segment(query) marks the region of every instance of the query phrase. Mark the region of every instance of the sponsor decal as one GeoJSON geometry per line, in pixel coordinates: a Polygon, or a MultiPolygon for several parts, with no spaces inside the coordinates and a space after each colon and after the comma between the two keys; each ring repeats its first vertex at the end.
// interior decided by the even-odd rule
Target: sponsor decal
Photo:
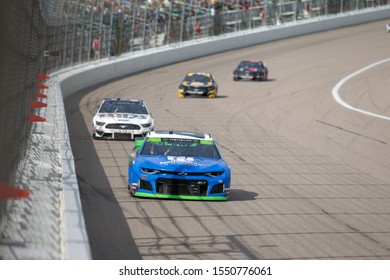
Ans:
{"type": "Polygon", "coordinates": [[[205,84],[201,82],[193,82],[192,81],[191,86],[202,86],[205,84]]]}
{"type": "Polygon", "coordinates": [[[147,142],[155,142],[156,143],[161,142],[161,138],[153,138],[149,137],[148,139],[147,137],[147,142]]]}
{"type": "Polygon", "coordinates": [[[185,164],[186,165],[196,166],[200,166],[202,165],[195,161],[193,157],[177,156],[168,156],[167,159],[167,161],[163,161],[159,163],[162,165],[181,165],[185,164]]]}

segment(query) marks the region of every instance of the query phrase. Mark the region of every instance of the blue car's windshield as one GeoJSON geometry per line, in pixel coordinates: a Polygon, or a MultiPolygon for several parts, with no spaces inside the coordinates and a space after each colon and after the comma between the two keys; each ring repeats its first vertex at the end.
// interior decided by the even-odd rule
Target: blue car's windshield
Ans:
{"type": "Polygon", "coordinates": [[[183,139],[175,138],[148,138],[141,152],[141,155],[158,155],[175,156],[196,157],[200,157],[220,159],[220,156],[216,147],[213,141],[209,140],[183,139]]]}

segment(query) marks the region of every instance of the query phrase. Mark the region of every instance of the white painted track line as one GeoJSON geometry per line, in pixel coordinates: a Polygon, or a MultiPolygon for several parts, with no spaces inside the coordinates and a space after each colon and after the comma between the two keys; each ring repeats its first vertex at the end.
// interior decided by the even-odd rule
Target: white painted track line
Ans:
{"type": "Polygon", "coordinates": [[[351,74],[339,81],[336,85],[332,90],[332,94],[334,99],[341,105],[348,109],[359,112],[360,113],[387,120],[390,120],[390,117],[377,114],[367,111],[356,108],[348,104],[342,100],[339,94],[339,91],[342,86],[350,79],[368,70],[381,64],[386,63],[390,61],[390,57],[389,59],[382,60],[367,66],[351,74]]]}

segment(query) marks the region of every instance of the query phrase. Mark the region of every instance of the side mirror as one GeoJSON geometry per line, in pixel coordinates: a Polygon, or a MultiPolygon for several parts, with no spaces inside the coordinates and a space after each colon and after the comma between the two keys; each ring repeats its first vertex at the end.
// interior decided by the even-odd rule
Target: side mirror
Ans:
{"type": "Polygon", "coordinates": [[[136,138],[134,142],[134,149],[138,151],[139,151],[144,141],[144,139],[142,138],[136,138]]]}

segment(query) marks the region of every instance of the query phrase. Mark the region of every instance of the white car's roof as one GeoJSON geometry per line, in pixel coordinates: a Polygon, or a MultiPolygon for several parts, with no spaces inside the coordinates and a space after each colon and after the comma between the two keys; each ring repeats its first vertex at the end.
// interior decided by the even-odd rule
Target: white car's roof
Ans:
{"type": "Polygon", "coordinates": [[[153,138],[175,138],[186,139],[205,140],[213,140],[211,136],[211,135],[198,132],[178,131],[174,131],[170,130],[172,131],[151,131],[148,135],[148,137],[153,138]]]}

